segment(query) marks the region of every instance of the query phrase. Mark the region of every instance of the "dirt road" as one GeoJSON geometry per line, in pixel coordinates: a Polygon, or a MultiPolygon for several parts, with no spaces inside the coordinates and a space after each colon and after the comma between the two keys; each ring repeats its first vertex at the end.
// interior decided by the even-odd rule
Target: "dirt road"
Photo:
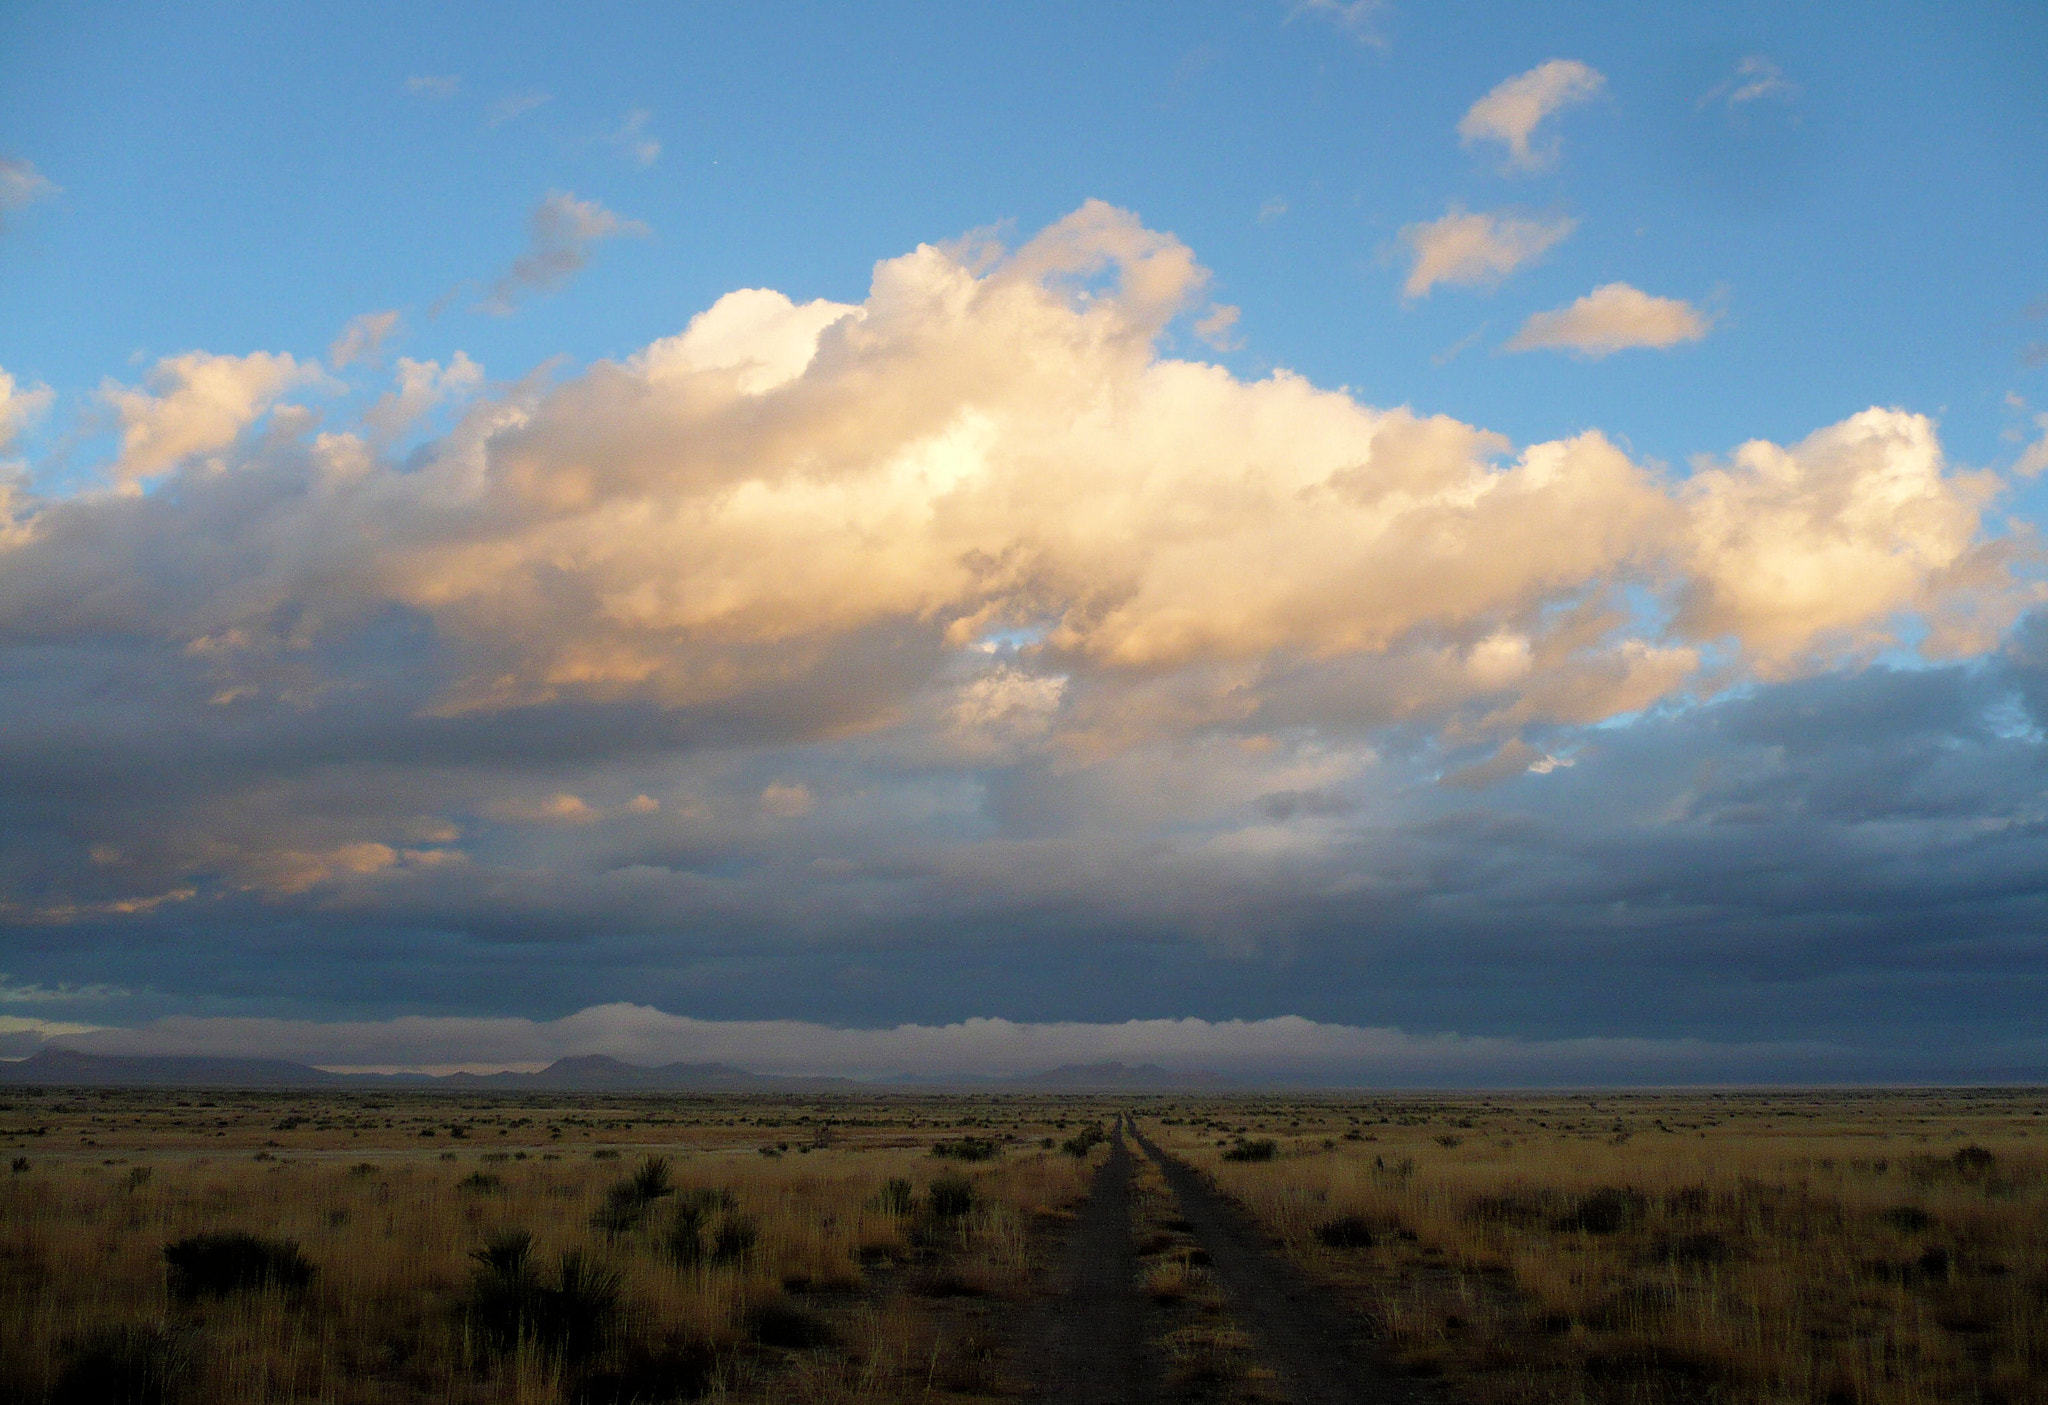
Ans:
{"type": "Polygon", "coordinates": [[[1252,1340],[1254,1354],[1266,1373],[1262,1396],[1296,1405],[1444,1405],[1442,1392],[1389,1371],[1371,1352],[1368,1324],[1318,1290],[1270,1244],[1248,1215],[1216,1192],[1192,1166],[1164,1152],[1137,1132],[1136,1123],[1120,1119],[1112,1137],[1110,1155],[1096,1173],[1090,1195],[1066,1245],[1051,1295],[1019,1346],[1019,1363],[1040,1401],[1077,1405],[1142,1405],[1162,1398],[1160,1354],[1147,1342],[1131,1220],[1132,1157],[1127,1137],[1159,1165],[1228,1300],[1229,1311],[1252,1340]]]}
{"type": "Polygon", "coordinates": [[[1096,1173],[1090,1193],[1066,1248],[1053,1298],[1045,1304],[1019,1350],[1020,1363],[1034,1383],[1037,1399],[1062,1405],[1139,1405],[1155,1398],[1156,1362],[1144,1339],[1142,1305],[1135,1282],[1137,1260],[1131,1233],[1130,1205],[1132,1162],[1121,1121],[1112,1136],[1109,1156],[1096,1173]]]}
{"type": "Polygon", "coordinates": [[[1296,1405],[1441,1405],[1443,1395],[1419,1382],[1390,1372],[1371,1352],[1369,1324],[1310,1283],[1276,1248],[1245,1212],[1216,1192],[1191,1165],[1163,1152],[1132,1126],[1138,1146],[1159,1165],[1203,1247],[1241,1325],[1253,1336],[1260,1360],[1276,1377],[1279,1395],[1296,1405]]]}

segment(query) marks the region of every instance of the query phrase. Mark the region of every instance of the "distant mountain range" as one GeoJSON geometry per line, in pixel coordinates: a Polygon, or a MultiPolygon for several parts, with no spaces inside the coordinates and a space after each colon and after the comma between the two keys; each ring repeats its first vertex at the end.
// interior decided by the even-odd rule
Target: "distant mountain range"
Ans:
{"type": "Polygon", "coordinates": [[[1208,1073],[1176,1073],[1151,1064],[1131,1066],[1116,1062],[1065,1066],[1016,1078],[903,1078],[867,1082],[844,1078],[764,1075],[720,1063],[673,1063],[649,1068],[602,1055],[567,1056],[536,1072],[425,1074],[338,1073],[283,1059],[196,1056],[101,1055],[51,1047],[23,1060],[0,1063],[0,1086],[288,1088],[403,1088],[489,1091],[630,1092],[843,1092],[952,1088],[1031,1091],[1139,1091],[1228,1087],[1228,1081],[1208,1073]]]}

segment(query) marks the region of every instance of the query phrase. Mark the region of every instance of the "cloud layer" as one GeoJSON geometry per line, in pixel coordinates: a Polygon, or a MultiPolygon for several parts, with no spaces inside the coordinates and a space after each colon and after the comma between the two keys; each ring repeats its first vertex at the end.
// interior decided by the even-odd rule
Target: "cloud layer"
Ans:
{"type": "MultiPolygon", "coordinates": [[[[643,1065],[720,1062],[759,1072],[803,1076],[991,1078],[1025,1075],[1061,1066],[1115,1061],[1250,1081],[1325,1084],[1583,1085],[1606,1082],[1677,1083],[1759,1079],[1785,1081],[1871,1078],[1903,1066],[1872,1051],[1817,1042],[1727,1044],[1688,1039],[1527,1039],[1426,1035],[1285,1017],[1253,1021],[1184,1019],[1040,1023],[978,1018],[940,1025],[844,1028],[799,1021],[708,1021],[676,1016],[647,1006],[621,1003],[585,1009],[557,1020],[432,1018],[325,1024],[291,1020],[171,1017],[133,1030],[74,1031],[56,1027],[50,1038],[65,1047],[106,1054],[284,1057],[338,1070],[530,1069],[567,1056],[602,1054],[643,1065]]],[[[2048,1052],[2022,1047],[2022,1058],[2048,1052]]]]}
{"type": "MultiPolygon", "coordinates": [[[[395,971],[420,1001],[557,1009],[660,988],[736,1012],[768,1001],[942,1023],[1004,1000],[1094,1022],[1236,998],[1283,1010],[1389,985],[1382,959],[1416,976],[1491,950],[1496,969],[1565,969],[1650,909],[1679,932],[1701,911],[1768,929],[1770,883],[1737,870],[1790,840],[1728,817],[1841,792],[1886,825],[1946,825],[1834,752],[1803,760],[1768,702],[1887,659],[1918,671],[1862,674],[1882,715],[1921,678],[1950,680],[1940,724],[1902,730],[1893,759],[1925,743],[1926,784],[1957,812],[1999,817],[1954,863],[2000,870],[2032,823],[2013,758],[2038,756],[2032,656],[1995,652],[2034,599],[2028,543],[1986,518],[2000,482],[1950,465],[1926,416],[1878,406],[1787,445],[1753,440],[1682,475],[1639,461],[1600,431],[1520,447],[1478,424],[1371,406],[1282,370],[1256,380],[1160,352],[1168,331],[1216,315],[1193,252],[1130,214],[1093,202],[1013,250],[967,240],[883,261],[859,304],[739,289],[631,357],[489,391],[468,357],[373,368],[374,319],[340,343],[367,405],[354,423],[322,423],[331,373],[286,353],[182,354],[102,394],[122,436],[102,490],[8,497],[0,537],[0,918],[35,979],[120,980],[138,1011],[161,992],[299,982],[321,999],[388,1003],[395,971]],[[1091,982],[1060,975],[1080,952],[1112,966],[1091,982]]],[[[1862,819],[1804,833],[1813,874],[1859,874],[1862,819]]],[[[562,247],[620,230],[607,211],[564,208],[562,247]]],[[[1828,901],[1867,924],[1887,909],[1846,877],[1828,901]]],[[[1329,1024],[1415,1024],[1408,1014],[1319,1009],[1329,1024]]]]}

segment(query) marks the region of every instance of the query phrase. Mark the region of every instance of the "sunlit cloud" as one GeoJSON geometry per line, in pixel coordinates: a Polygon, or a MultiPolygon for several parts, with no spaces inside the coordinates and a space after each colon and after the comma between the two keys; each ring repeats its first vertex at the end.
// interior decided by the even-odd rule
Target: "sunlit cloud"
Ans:
{"type": "Polygon", "coordinates": [[[297,361],[291,354],[257,352],[241,357],[195,351],[157,361],[140,389],[107,381],[98,394],[119,419],[122,455],[107,470],[116,483],[130,486],[170,470],[185,460],[230,448],[244,431],[296,389],[329,383],[318,363],[297,361]]]}
{"type": "Polygon", "coordinates": [[[1472,105],[1456,127],[1463,144],[1469,147],[1485,141],[1498,141],[1507,147],[1509,168],[1537,172],[1556,164],[1560,145],[1554,137],[1540,144],[1533,139],[1537,128],[1548,118],[1564,108],[1589,100],[1603,90],[1606,81],[1599,72],[1576,60],[1552,59],[1523,74],[1504,81],[1472,105]]]}
{"type": "Polygon", "coordinates": [[[1651,296],[1623,282],[1603,285],[1563,308],[1532,314],[1503,349],[1512,352],[1546,349],[1570,352],[1596,360],[1628,348],[1664,348],[1705,338],[1713,320],[1684,300],[1651,296]]]}
{"type": "Polygon", "coordinates": [[[1402,292],[1408,298],[1424,297],[1439,283],[1467,286],[1494,286],[1519,269],[1536,261],[1575,230],[1578,221],[1564,216],[1530,217],[1504,212],[1469,213],[1454,205],[1436,221],[1407,225],[1399,233],[1414,258],[1402,292]]]}
{"type": "Polygon", "coordinates": [[[9,449],[21,432],[41,418],[54,401],[54,391],[46,386],[22,387],[10,373],[0,368],[0,453],[9,449]]]}
{"type": "MultiPolygon", "coordinates": [[[[1192,249],[1127,212],[1093,202],[1019,244],[933,243],[881,262],[857,302],[738,288],[631,355],[495,385],[465,356],[397,361],[383,395],[327,403],[324,371],[281,354],[171,357],[107,398],[123,437],[106,473],[145,491],[9,497],[0,527],[0,644],[62,666],[4,675],[9,808],[37,881],[6,876],[0,918],[71,934],[269,931],[286,919],[352,950],[364,930],[412,932],[378,961],[471,963],[506,944],[640,940],[662,968],[888,932],[1095,943],[1104,932],[1168,933],[1214,961],[1241,961],[1294,931],[1394,918],[1466,874],[1473,800],[1535,791],[1614,826],[1605,867],[1637,884],[1648,814],[1717,845],[1788,753],[1776,740],[1709,777],[1685,721],[1714,698],[1797,686],[1917,651],[1915,671],[1870,678],[1871,709],[1938,678],[1941,658],[2020,670],[2001,642],[2035,591],[2024,540],[1988,525],[2000,480],[1954,467],[1925,415],[1875,407],[1785,444],[1755,439],[1676,474],[1596,429],[1522,445],[1478,423],[1377,406],[1284,369],[1250,376],[1190,354],[1219,307],[1192,249]],[[1609,801],[1656,775],[1654,797],[1609,801]]],[[[1975,737],[1987,807],[2021,827],[2028,800],[1996,789],[2014,769],[1979,700],[1955,700],[1941,728],[1975,737]]],[[[1486,899],[1610,909],[1610,890],[1549,854],[1486,899]]],[[[575,201],[578,238],[619,217],[575,201]]],[[[1658,891],[1689,892],[1690,871],[1658,871],[1658,891]]],[[[451,1043],[424,1063],[489,1057],[451,1043]]]]}

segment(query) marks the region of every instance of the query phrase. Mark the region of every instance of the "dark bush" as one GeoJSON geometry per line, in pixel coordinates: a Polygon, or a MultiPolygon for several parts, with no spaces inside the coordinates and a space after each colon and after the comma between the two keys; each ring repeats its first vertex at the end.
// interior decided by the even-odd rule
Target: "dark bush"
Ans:
{"type": "Polygon", "coordinates": [[[1725,1263],[1733,1257],[1732,1247],[1721,1235],[1711,1232],[1698,1232],[1680,1236],[1657,1245],[1654,1256],[1660,1261],[1689,1266],[1705,1266],[1725,1263]]]}
{"type": "Polygon", "coordinates": [[[623,1276],[578,1248],[562,1252],[551,1281],[543,1281],[533,1262],[531,1234],[515,1230],[502,1232],[470,1256],[479,1264],[471,1284],[468,1308],[473,1326],[493,1345],[504,1350],[526,1339],[577,1362],[601,1350],[615,1332],[620,1309],[623,1276]]]}
{"type": "Polygon", "coordinates": [[[978,1162],[996,1159],[1001,1149],[995,1141],[985,1139],[968,1137],[949,1142],[940,1142],[931,1147],[931,1156],[955,1159],[967,1162],[978,1162]]]}
{"type": "Polygon", "coordinates": [[[707,1343],[684,1339],[651,1346],[637,1343],[620,1349],[601,1367],[587,1371],[569,1392],[573,1405],[650,1405],[654,1402],[695,1400],[709,1393],[715,1378],[716,1354],[707,1343]]]}
{"type": "Polygon", "coordinates": [[[1997,1157],[1989,1150],[1975,1144],[1958,1149],[1953,1155],[1952,1162],[1957,1171],[1966,1176],[1980,1175],[1989,1171],[1995,1165],[1997,1157]]]}
{"type": "Polygon", "coordinates": [[[1234,1162],[1266,1162],[1274,1160],[1278,1150],[1276,1142],[1270,1139],[1247,1140],[1241,1137],[1232,1146],[1223,1152],[1222,1160],[1234,1162]]]}
{"type": "Polygon", "coordinates": [[[1316,1239],[1327,1247],[1338,1249],[1360,1249],[1373,1247],[1375,1241],[1371,1227],[1364,1218],[1353,1215],[1347,1215],[1332,1220],[1319,1227],[1315,1232],[1316,1239]]]}
{"type": "Polygon", "coordinates": [[[158,1326],[126,1325],[102,1329],[64,1344],[60,1353],[61,1365],[47,1399],[50,1405],[171,1405],[187,1397],[193,1356],[188,1339],[158,1326]]]}
{"type": "Polygon", "coordinates": [[[1924,1210],[1916,1206],[1904,1205],[1892,1208],[1884,1213],[1883,1218],[1892,1228],[1904,1233],[1916,1233],[1928,1229],[1933,1223],[1932,1217],[1924,1210]]]}
{"type": "Polygon", "coordinates": [[[1466,1204],[1464,1213],[1467,1218],[1478,1221],[1527,1228],[1542,1224],[1546,1217],[1543,1205],[1534,1198],[1512,1195],[1479,1196],[1466,1204]]]}
{"type": "Polygon", "coordinates": [[[1631,1188],[1601,1187],[1581,1198],[1570,1215],[1561,1220],[1556,1227],[1562,1230],[1575,1230],[1597,1235],[1618,1233],[1639,1222],[1648,1208],[1647,1197],[1631,1188]]]}
{"type": "Polygon", "coordinates": [[[1061,1143],[1061,1151],[1078,1159],[1085,1157],[1094,1146],[1108,1139],[1102,1122],[1098,1121],[1081,1129],[1073,1136],[1061,1143]]]}
{"type": "Polygon", "coordinates": [[[975,1189],[971,1180],[958,1174],[950,1174],[933,1180],[929,1186],[927,1200],[934,1215],[949,1219],[964,1215],[972,1209],[975,1199],[975,1189]]]}
{"type": "Polygon", "coordinates": [[[758,1227],[750,1216],[729,1212],[718,1227],[713,1237],[711,1260],[720,1265],[737,1263],[745,1260],[758,1241],[758,1227]]]}
{"type": "Polygon", "coordinates": [[[632,1176],[609,1187],[604,1203],[591,1216],[592,1225],[610,1235],[622,1234],[637,1228],[654,1201],[671,1195],[675,1192],[668,1159],[660,1156],[648,1156],[632,1176]]]}
{"type": "Polygon", "coordinates": [[[627,1233],[639,1226],[646,1214],[647,1204],[637,1193],[631,1181],[614,1184],[607,1192],[605,1199],[591,1215],[590,1224],[610,1236],[627,1233]]]}
{"type": "Polygon", "coordinates": [[[224,1296],[237,1291],[276,1287],[288,1290],[304,1289],[315,1271],[294,1240],[272,1239],[240,1231],[195,1234],[165,1247],[163,1253],[169,1269],[169,1285],[172,1296],[187,1300],[202,1296],[224,1296]]]}
{"type": "Polygon", "coordinates": [[[667,1229],[661,1237],[662,1251],[672,1262],[681,1267],[693,1266],[704,1257],[703,1228],[707,1213],[701,1206],[682,1200],[675,1207],[673,1216],[667,1229]]]}
{"type": "Polygon", "coordinates": [[[13,1174],[22,1174],[28,1172],[31,1168],[31,1161],[25,1156],[18,1156],[12,1159],[11,1170],[13,1174]]]}
{"type": "Polygon", "coordinates": [[[522,1230],[505,1230],[496,1235],[482,1248],[469,1255],[478,1264],[470,1288],[468,1309],[472,1325],[493,1345],[503,1349],[536,1335],[540,1288],[532,1260],[532,1234],[522,1230]]]}
{"type": "Polygon", "coordinates": [[[562,1252],[553,1284],[542,1293],[538,1337],[545,1346],[562,1352],[569,1360],[581,1360],[602,1348],[615,1332],[621,1304],[623,1275],[578,1248],[562,1252]]]}
{"type": "Polygon", "coordinates": [[[747,1322],[750,1335],[763,1345],[791,1349],[802,1349],[829,1344],[833,1337],[828,1324],[785,1299],[776,1299],[759,1306],[749,1314],[747,1322]]]}
{"type": "Polygon", "coordinates": [[[912,1184],[907,1178],[892,1178],[884,1184],[878,1198],[879,1206],[883,1211],[900,1217],[909,1215],[914,1207],[915,1196],[912,1184]]]}
{"type": "Polygon", "coordinates": [[[668,1158],[651,1154],[645,1159],[628,1182],[642,1201],[650,1201],[668,1196],[675,1192],[668,1158]]]}
{"type": "Polygon", "coordinates": [[[479,1194],[494,1193],[502,1189],[503,1183],[502,1178],[496,1174],[480,1171],[476,1171],[457,1182],[458,1189],[479,1194]]]}

